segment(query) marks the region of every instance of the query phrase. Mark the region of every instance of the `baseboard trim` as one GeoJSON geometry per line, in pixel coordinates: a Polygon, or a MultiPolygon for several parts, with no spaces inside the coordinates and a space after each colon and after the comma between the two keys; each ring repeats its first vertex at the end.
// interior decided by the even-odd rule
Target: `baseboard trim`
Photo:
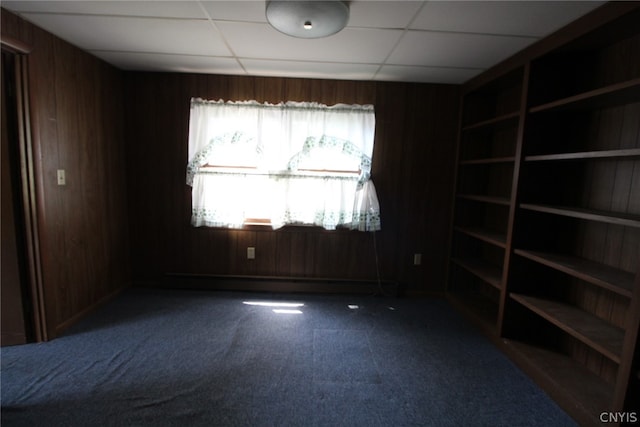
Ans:
{"type": "Polygon", "coordinates": [[[156,287],[186,289],[267,292],[290,293],[320,293],[343,294],[382,294],[390,296],[399,296],[402,288],[398,282],[389,280],[361,279],[329,278],[300,277],[263,276],[241,275],[211,275],[180,273],[167,273],[161,282],[156,284],[156,287]]]}
{"type": "Polygon", "coordinates": [[[12,346],[17,345],[22,345],[27,343],[26,334],[22,333],[2,332],[0,339],[0,347],[12,346]]]}
{"type": "Polygon", "coordinates": [[[56,337],[60,335],[71,326],[79,321],[97,309],[113,299],[130,286],[129,285],[125,285],[108,294],[93,304],[56,326],[56,337]]]}

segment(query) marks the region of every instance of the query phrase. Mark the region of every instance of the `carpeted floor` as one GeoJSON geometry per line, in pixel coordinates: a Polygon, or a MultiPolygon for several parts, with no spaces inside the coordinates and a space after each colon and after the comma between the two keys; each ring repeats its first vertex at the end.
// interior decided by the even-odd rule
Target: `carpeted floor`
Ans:
{"type": "Polygon", "coordinates": [[[443,299],[417,300],[363,296],[294,295],[130,289],[60,337],[48,343],[1,348],[1,426],[438,426],[573,426],[575,422],[489,342],[464,321],[443,299]],[[302,306],[254,305],[258,302],[300,302],[302,306]]]}

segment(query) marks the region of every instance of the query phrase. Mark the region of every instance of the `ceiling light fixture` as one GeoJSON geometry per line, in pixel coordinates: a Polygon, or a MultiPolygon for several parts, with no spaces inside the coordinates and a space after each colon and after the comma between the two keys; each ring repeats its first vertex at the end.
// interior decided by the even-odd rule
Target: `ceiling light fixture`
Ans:
{"type": "Polygon", "coordinates": [[[282,33],[299,38],[320,38],[330,36],[340,31],[346,26],[349,19],[349,8],[346,2],[337,0],[329,1],[301,1],[285,0],[283,1],[268,1],[266,7],[266,18],[270,25],[282,33]]]}

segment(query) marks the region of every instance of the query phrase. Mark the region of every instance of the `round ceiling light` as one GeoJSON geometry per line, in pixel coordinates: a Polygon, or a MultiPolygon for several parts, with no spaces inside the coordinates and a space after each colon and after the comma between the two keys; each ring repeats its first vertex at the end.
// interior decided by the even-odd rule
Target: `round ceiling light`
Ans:
{"type": "Polygon", "coordinates": [[[299,1],[285,0],[283,1],[268,1],[266,7],[266,17],[271,26],[282,33],[299,38],[319,38],[328,36],[339,32],[346,26],[349,19],[349,6],[343,1],[299,1]]]}

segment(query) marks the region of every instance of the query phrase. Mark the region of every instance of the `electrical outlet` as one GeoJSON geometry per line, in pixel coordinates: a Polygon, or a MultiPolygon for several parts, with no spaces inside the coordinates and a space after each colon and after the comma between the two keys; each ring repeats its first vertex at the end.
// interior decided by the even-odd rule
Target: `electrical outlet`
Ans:
{"type": "Polygon", "coordinates": [[[415,253],[414,256],[413,260],[413,264],[417,266],[417,265],[421,265],[421,260],[422,254],[418,253],[415,253]]]}
{"type": "Polygon", "coordinates": [[[247,247],[247,259],[255,259],[255,247],[247,247]]]}

